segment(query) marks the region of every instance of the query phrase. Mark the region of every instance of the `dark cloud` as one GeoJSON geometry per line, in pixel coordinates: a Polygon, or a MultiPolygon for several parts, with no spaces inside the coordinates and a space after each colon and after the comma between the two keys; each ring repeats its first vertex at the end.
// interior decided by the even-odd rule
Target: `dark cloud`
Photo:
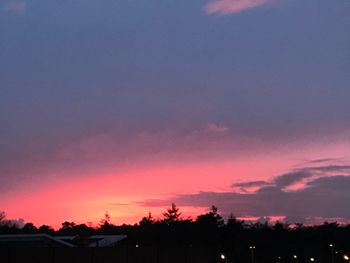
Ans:
{"type": "Polygon", "coordinates": [[[344,172],[350,172],[350,166],[348,165],[330,165],[326,166],[317,167],[305,168],[308,169],[319,172],[337,172],[335,173],[344,172]]]}
{"type": "MultiPolygon", "coordinates": [[[[346,165],[329,165],[325,166],[320,166],[306,167],[295,169],[290,172],[280,175],[276,177],[270,182],[261,180],[255,181],[241,182],[232,184],[232,187],[240,187],[244,190],[251,187],[260,187],[276,186],[281,189],[302,181],[302,180],[310,178],[317,176],[324,176],[334,174],[350,173],[350,166],[346,165]]],[[[316,162],[322,162],[325,160],[334,160],[332,159],[321,159],[316,162]]]]}
{"type": "Polygon", "coordinates": [[[349,173],[350,171],[350,166],[346,165],[327,165],[329,166],[307,167],[301,168],[293,170],[294,171],[279,176],[274,179],[274,184],[280,188],[283,188],[291,185],[298,182],[302,181],[303,179],[307,179],[316,176],[323,176],[333,174],[349,173]]]}
{"type": "Polygon", "coordinates": [[[240,187],[244,188],[255,187],[260,187],[270,185],[271,183],[264,181],[260,180],[258,181],[252,181],[248,182],[236,183],[232,184],[232,187],[240,187]]]}
{"type": "Polygon", "coordinates": [[[275,178],[274,182],[276,185],[277,186],[281,188],[291,185],[302,180],[303,179],[313,176],[313,172],[308,169],[300,169],[302,170],[298,170],[288,173],[284,174],[275,178]]]}
{"type": "Polygon", "coordinates": [[[333,166],[313,167],[307,167],[276,177],[274,181],[269,185],[263,181],[257,181],[235,184],[235,186],[245,186],[245,187],[261,185],[262,187],[255,192],[251,193],[225,192],[200,192],[196,194],[179,195],[170,200],[149,200],[142,203],[145,206],[161,206],[166,205],[170,202],[174,202],[181,206],[198,206],[207,207],[213,204],[217,205],[221,210],[223,214],[228,214],[232,212],[238,216],[271,216],[276,215],[285,216],[289,220],[298,219],[297,222],[304,222],[308,219],[313,218],[331,218],[350,219],[350,212],[347,208],[350,201],[349,188],[350,190],[350,166],[346,166],[332,165],[333,166]],[[307,177],[311,180],[305,183],[305,187],[301,189],[290,191],[283,189],[287,186],[299,182],[307,177]],[[319,176],[319,172],[323,173],[323,177],[312,177],[316,174],[319,176]],[[345,174],[331,175],[336,172],[346,172],[345,174]]]}

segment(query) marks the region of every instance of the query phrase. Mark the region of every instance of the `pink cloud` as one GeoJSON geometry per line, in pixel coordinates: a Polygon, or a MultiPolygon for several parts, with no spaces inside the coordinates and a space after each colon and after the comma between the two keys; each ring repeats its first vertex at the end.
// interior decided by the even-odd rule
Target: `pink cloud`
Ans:
{"type": "Polygon", "coordinates": [[[5,11],[16,14],[21,15],[26,13],[27,6],[26,2],[20,1],[11,1],[7,3],[5,7],[5,11]]]}
{"type": "Polygon", "coordinates": [[[209,14],[218,13],[222,15],[227,15],[241,12],[245,10],[249,9],[263,5],[268,4],[275,2],[275,0],[213,0],[205,6],[205,11],[209,14]]]}
{"type": "Polygon", "coordinates": [[[214,123],[209,123],[207,129],[208,132],[219,133],[224,133],[229,132],[230,129],[227,126],[214,123]]]}

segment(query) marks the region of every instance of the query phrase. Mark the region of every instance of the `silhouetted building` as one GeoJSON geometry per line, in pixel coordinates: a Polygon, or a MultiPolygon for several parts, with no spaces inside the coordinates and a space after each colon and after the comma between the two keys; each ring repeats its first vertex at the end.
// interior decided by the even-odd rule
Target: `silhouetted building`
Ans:
{"type": "Polygon", "coordinates": [[[18,235],[0,235],[0,247],[73,247],[76,246],[72,244],[56,238],[52,236],[45,234],[20,234],[18,235]]]}
{"type": "Polygon", "coordinates": [[[95,235],[87,237],[73,236],[53,236],[46,234],[18,234],[13,235],[0,235],[0,247],[114,247],[119,242],[127,237],[126,235],[95,235]]]}

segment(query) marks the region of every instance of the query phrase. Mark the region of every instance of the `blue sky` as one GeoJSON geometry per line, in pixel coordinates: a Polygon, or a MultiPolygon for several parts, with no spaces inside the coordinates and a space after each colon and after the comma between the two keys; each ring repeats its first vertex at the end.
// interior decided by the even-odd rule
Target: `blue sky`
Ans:
{"type": "Polygon", "coordinates": [[[65,126],[77,121],[87,128],[95,125],[95,121],[107,126],[115,119],[128,122],[136,128],[168,126],[175,122],[181,126],[202,124],[211,121],[216,121],[234,124],[248,130],[254,129],[255,123],[263,121],[268,123],[266,129],[301,129],[312,126],[346,125],[349,115],[347,104],[349,75],[348,70],[348,3],[344,1],[287,1],[246,10],[240,13],[224,16],[214,14],[208,15],[203,11],[206,1],[193,1],[186,3],[167,1],[106,1],[68,1],[60,3],[53,1],[27,1],[25,14],[16,14],[3,10],[1,14],[1,38],[2,106],[5,120],[11,110],[10,133],[20,129],[35,129],[52,121],[65,126]],[[20,126],[28,118],[39,125],[20,126]],[[80,117],[88,113],[94,121],[80,117]],[[191,113],[188,117],[183,116],[182,110],[191,113]],[[253,123],[245,123],[248,117],[253,123]]]}

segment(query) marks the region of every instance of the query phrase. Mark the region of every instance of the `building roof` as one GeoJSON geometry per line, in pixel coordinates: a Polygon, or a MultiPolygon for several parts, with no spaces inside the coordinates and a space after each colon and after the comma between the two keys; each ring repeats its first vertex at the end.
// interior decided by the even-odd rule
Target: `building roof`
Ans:
{"type": "Polygon", "coordinates": [[[116,245],[120,241],[126,238],[126,235],[95,235],[87,237],[71,236],[51,236],[47,234],[16,234],[12,235],[0,235],[0,247],[64,247],[108,247],[116,245]]]}
{"type": "Polygon", "coordinates": [[[128,236],[124,235],[95,235],[88,237],[97,241],[95,242],[90,244],[89,247],[109,247],[114,245],[118,242],[126,238],[128,236]]]}
{"type": "Polygon", "coordinates": [[[62,247],[74,247],[74,245],[62,240],[56,238],[47,234],[15,234],[11,235],[0,235],[0,246],[20,246],[20,247],[24,246],[45,247],[57,246],[62,247]]]}

